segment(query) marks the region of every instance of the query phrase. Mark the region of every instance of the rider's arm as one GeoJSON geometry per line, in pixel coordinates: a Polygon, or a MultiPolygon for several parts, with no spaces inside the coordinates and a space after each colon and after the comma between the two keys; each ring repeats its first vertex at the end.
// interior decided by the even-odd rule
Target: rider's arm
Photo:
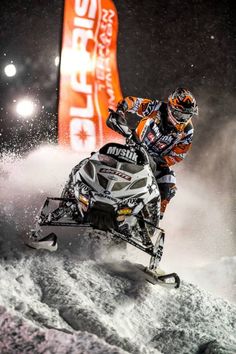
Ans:
{"type": "Polygon", "coordinates": [[[128,137],[131,133],[127,123],[127,119],[125,113],[127,112],[134,113],[141,117],[156,117],[156,111],[160,108],[161,102],[156,100],[152,101],[153,100],[142,98],[138,98],[133,96],[129,96],[124,98],[118,102],[116,112],[111,113],[107,119],[106,123],[108,127],[124,136],[128,137]]]}
{"type": "Polygon", "coordinates": [[[128,137],[131,133],[128,127],[127,120],[125,113],[128,112],[135,113],[140,116],[143,117],[145,116],[144,112],[145,108],[149,102],[153,102],[151,100],[139,98],[132,96],[128,96],[119,101],[117,105],[117,109],[116,112],[114,112],[110,113],[106,121],[107,126],[113,130],[123,135],[124,136],[128,137]]]}
{"type": "Polygon", "coordinates": [[[166,162],[168,166],[170,166],[182,161],[186,156],[187,153],[191,147],[192,143],[193,133],[193,129],[191,129],[187,135],[175,145],[169,153],[165,156],[163,156],[163,158],[166,162]]]}
{"type": "Polygon", "coordinates": [[[152,100],[144,98],[140,98],[132,96],[128,96],[119,101],[117,106],[117,110],[125,113],[127,112],[134,113],[141,117],[156,117],[156,111],[159,109],[161,102],[157,100],[152,100]]]}

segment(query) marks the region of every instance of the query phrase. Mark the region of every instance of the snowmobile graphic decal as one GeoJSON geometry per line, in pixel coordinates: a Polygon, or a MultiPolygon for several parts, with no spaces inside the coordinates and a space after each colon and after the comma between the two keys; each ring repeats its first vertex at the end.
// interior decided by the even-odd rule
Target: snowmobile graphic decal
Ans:
{"type": "Polygon", "coordinates": [[[130,181],[131,179],[131,177],[119,171],[114,170],[106,168],[103,168],[98,171],[101,173],[106,174],[110,174],[118,176],[126,180],[130,181]]]}
{"type": "Polygon", "coordinates": [[[120,148],[115,147],[117,146],[110,146],[107,151],[107,154],[118,156],[122,157],[128,161],[137,162],[138,156],[136,153],[137,152],[133,152],[126,149],[120,148]]]}
{"type": "Polygon", "coordinates": [[[59,144],[70,146],[74,151],[87,152],[97,149],[103,144],[109,141],[123,141],[122,137],[118,134],[108,129],[105,124],[105,120],[107,116],[108,107],[115,109],[116,103],[122,96],[119,80],[116,59],[116,49],[118,26],[118,19],[116,9],[111,0],[95,0],[79,1],[65,0],[64,13],[64,20],[60,72],[59,117],[58,125],[59,129],[58,138],[59,144]]]}

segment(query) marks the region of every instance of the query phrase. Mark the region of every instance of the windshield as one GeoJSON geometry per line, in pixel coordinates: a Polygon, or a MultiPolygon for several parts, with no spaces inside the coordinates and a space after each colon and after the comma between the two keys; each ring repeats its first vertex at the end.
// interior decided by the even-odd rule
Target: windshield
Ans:
{"type": "Polygon", "coordinates": [[[99,154],[98,157],[99,161],[100,161],[104,164],[110,167],[116,168],[117,166],[117,161],[113,158],[109,156],[103,154],[99,154]]]}
{"type": "Polygon", "coordinates": [[[121,162],[120,169],[133,174],[133,173],[137,173],[143,170],[143,166],[141,165],[137,165],[130,163],[122,163],[121,162]]]}

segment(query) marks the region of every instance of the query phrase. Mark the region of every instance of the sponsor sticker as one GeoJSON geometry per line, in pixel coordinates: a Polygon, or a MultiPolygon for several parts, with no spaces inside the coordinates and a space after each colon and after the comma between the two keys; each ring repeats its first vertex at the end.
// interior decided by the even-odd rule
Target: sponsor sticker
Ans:
{"type": "Polygon", "coordinates": [[[131,162],[137,163],[138,156],[136,152],[135,151],[131,151],[127,149],[121,148],[119,148],[115,146],[110,146],[107,151],[107,154],[109,154],[113,155],[118,156],[128,161],[133,161],[131,162]]]}

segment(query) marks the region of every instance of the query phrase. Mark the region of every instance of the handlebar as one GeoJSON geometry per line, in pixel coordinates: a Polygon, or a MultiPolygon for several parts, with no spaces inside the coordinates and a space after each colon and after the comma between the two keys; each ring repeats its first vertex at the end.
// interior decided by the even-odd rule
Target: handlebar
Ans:
{"type": "Polygon", "coordinates": [[[140,139],[139,138],[137,133],[135,129],[131,129],[132,134],[131,135],[132,140],[138,145],[140,146],[143,145],[140,139]]]}
{"type": "MultiPolygon", "coordinates": [[[[126,144],[131,146],[133,141],[134,146],[141,151],[147,163],[151,161],[149,160],[152,160],[152,158],[149,153],[146,146],[145,146],[139,138],[136,132],[136,129],[130,129],[127,124],[126,124],[127,130],[129,130],[130,134],[129,136],[127,131],[127,134],[122,133],[122,129],[119,129],[119,133],[126,137],[126,144]]],[[[110,114],[112,114],[115,119],[116,119],[117,124],[119,127],[119,122],[116,118],[119,118],[124,120],[124,123],[126,123],[126,122],[125,117],[121,115],[119,111],[114,111],[114,110],[109,108],[108,110],[110,114]]],[[[111,125],[107,124],[110,128],[114,129],[111,125]]]]}

